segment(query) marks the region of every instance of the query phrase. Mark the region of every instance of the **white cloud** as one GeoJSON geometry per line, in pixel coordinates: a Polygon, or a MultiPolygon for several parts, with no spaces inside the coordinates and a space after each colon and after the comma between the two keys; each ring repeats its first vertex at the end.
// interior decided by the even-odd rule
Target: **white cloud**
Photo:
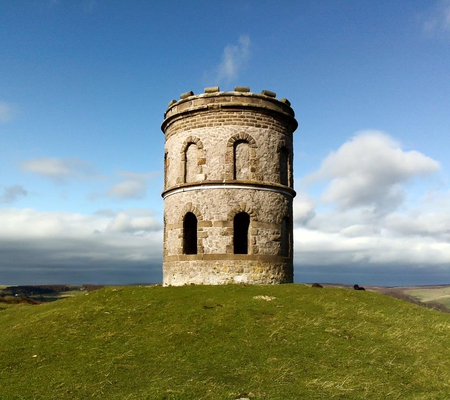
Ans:
{"type": "Polygon", "coordinates": [[[450,242],[430,237],[417,236],[407,232],[401,235],[388,229],[389,225],[383,225],[381,230],[372,232],[363,226],[357,227],[362,229],[354,232],[356,235],[347,235],[344,228],[341,232],[333,233],[319,230],[315,231],[305,228],[296,228],[294,232],[296,257],[299,264],[314,265],[354,265],[363,271],[387,265],[400,267],[407,265],[411,267],[410,274],[416,269],[426,265],[437,265],[445,267],[450,277],[450,242]]]}
{"type": "Polygon", "coordinates": [[[437,2],[434,8],[426,17],[423,23],[423,28],[425,33],[430,36],[434,36],[446,32],[450,32],[450,0],[442,0],[437,2]]]}
{"type": "Polygon", "coordinates": [[[298,193],[294,200],[293,206],[294,222],[295,224],[304,225],[309,221],[315,216],[315,210],[314,212],[315,205],[311,197],[305,193],[298,193]]]}
{"type": "Polygon", "coordinates": [[[0,209],[0,269],[3,279],[32,279],[39,276],[43,281],[60,283],[58,276],[65,277],[73,282],[86,275],[88,280],[104,283],[110,279],[124,279],[127,283],[132,277],[127,278],[127,273],[140,274],[140,278],[136,275],[136,279],[148,281],[159,281],[161,272],[162,252],[162,224],[150,216],[151,212],[144,210],[125,210],[112,217],[85,215],[81,214],[57,212],[41,212],[31,209],[0,209]]]}
{"type": "Polygon", "coordinates": [[[113,186],[106,192],[106,196],[111,197],[122,200],[129,199],[142,199],[146,197],[147,188],[147,184],[149,180],[153,179],[157,174],[153,172],[147,173],[136,173],[125,171],[119,171],[118,174],[120,176],[125,180],[113,186]]]}
{"type": "Polygon", "coordinates": [[[142,234],[150,234],[162,229],[162,224],[152,216],[151,212],[144,210],[123,210],[111,216],[99,215],[94,216],[67,212],[40,212],[33,209],[13,209],[0,209],[0,225],[2,228],[0,231],[0,238],[73,238],[73,239],[90,236],[95,231],[98,233],[119,233],[134,234],[137,230],[142,234]]]}
{"type": "Polygon", "coordinates": [[[130,233],[138,235],[144,234],[148,232],[160,230],[162,229],[162,224],[150,215],[148,215],[133,217],[132,213],[123,212],[119,212],[107,227],[107,232],[119,232],[130,233]]]}
{"type": "Polygon", "coordinates": [[[20,185],[13,185],[5,188],[4,187],[3,194],[0,195],[0,203],[12,203],[16,201],[22,196],[27,196],[28,192],[20,185]]]}
{"type": "MultiPolygon", "coordinates": [[[[305,225],[296,225],[294,230],[296,275],[298,280],[344,283],[356,283],[361,281],[365,284],[393,285],[450,283],[450,206],[441,209],[433,208],[428,202],[424,201],[414,208],[406,207],[387,215],[377,216],[360,208],[343,211],[334,209],[326,212],[316,211],[316,216],[305,225]]],[[[444,194],[441,200],[450,204],[450,195],[444,194]]]]}
{"type": "Polygon", "coordinates": [[[219,83],[224,81],[228,82],[236,79],[241,71],[241,70],[245,68],[250,56],[250,52],[251,42],[249,36],[245,35],[239,36],[238,45],[227,45],[223,52],[222,60],[218,67],[217,74],[217,79],[219,83]]]}
{"type": "Polygon", "coordinates": [[[146,194],[146,186],[145,182],[136,180],[129,180],[122,182],[115,185],[108,190],[106,194],[107,196],[114,197],[120,199],[141,199],[145,198],[146,194]]]}
{"type": "Polygon", "coordinates": [[[0,102],[0,123],[6,123],[12,121],[17,114],[17,110],[11,105],[7,103],[3,102],[0,102]]]}
{"type": "Polygon", "coordinates": [[[372,207],[374,211],[381,213],[388,212],[398,207],[403,202],[404,187],[407,182],[417,177],[429,175],[438,171],[440,167],[438,162],[416,151],[404,151],[396,141],[382,132],[376,131],[363,131],[344,144],[336,151],[332,153],[323,161],[320,170],[305,178],[305,182],[309,183],[321,180],[331,179],[331,182],[323,194],[322,199],[327,203],[336,203],[342,210],[361,206],[372,207]]]}
{"type": "Polygon", "coordinates": [[[59,183],[65,182],[66,178],[83,178],[93,174],[92,170],[89,163],[76,159],[41,158],[31,160],[21,163],[21,167],[26,171],[34,173],[41,176],[55,181],[59,183]]]}
{"type": "Polygon", "coordinates": [[[450,193],[435,190],[417,194],[408,191],[408,183],[415,178],[429,175],[439,170],[439,163],[416,151],[406,151],[392,138],[378,131],[367,131],[357,135],[326,157],[319,170],[302,181],[307,186],[320,180],[328,183],[320,196],[326,206],[303,194],[294,204],[294,220],[295,258],[297,279],[301,281],[315,280],[325,282],[355,283],[356,278],[370,279],[372,284],[418,284],[447,283],[450,279],[450,193]]]}

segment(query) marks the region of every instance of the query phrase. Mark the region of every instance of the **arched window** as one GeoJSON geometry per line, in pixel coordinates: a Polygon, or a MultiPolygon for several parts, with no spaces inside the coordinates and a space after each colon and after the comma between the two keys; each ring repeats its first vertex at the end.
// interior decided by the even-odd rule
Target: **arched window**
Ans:
{"type": "Polygon", "coordinates": [[[245,212],[241,212],[236,214],[233,221],[233,225],[234,237],[233,241],[234,249],[234,254],[248,254],[248,234],[250,222],[250,216],[245,212]]]}
{"type": "Polygon", "coordinates": [[[192,182],[196,180],[198,160],[198,155],[197,146],[195,143],[191,143],[186,147],[185,154],[185,175],[184,179],[185,183],[192,182]]]}
{"type": "Polygon", "coordinates": [[[290,155],[289,150],[285,147],[281,147],[279,156],[280,162],[280,183],[283,185],[289,186],[290,184],[290,155]]]}
{"type": "Polygon", "coordinates": [[[282,221],[281,230],[281,248],[280,255],[283,257],[289,257],[290,255],[291,238],[290,235],[290,226],[289,219],[288,217],[284,217],[282,221]]]}
{"type": "Polygon", "coordinates": [[[239,140],[234,143],[234,175],[233,179],[238,180],[246,180],[250,179],[250,160],[249,143],[244,140],[239,140]]]}
{"type": "Polygon", "coordinates": [[[167,182],[168,172],[169,164],[168,153],[166,150],[164,157],[164,188],[168,187],[167,186],[167,182]]]}
{"type": "Polygon", "coordinates": [[[197,217],[191,212],[187,212],[183,220],[183,254],[197,254],[197,217]]]}

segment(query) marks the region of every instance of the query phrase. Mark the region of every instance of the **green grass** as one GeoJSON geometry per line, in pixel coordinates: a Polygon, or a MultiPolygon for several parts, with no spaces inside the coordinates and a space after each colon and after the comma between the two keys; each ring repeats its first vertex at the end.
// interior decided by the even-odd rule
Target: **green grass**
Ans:
{"type": "Polygon", "coordinates": [[[333,288],[316,289],[302,285],[250,286],[231,286],[141,287],[107,288],[74,298],[37,306],[19,305],[0,310],[0,399],[237,399],[446,399],[450,397],[450,315],[423,308],[376,293],[333,288]],[[267,302],[254,296],[271,296],[276,298],[267,302]]]}

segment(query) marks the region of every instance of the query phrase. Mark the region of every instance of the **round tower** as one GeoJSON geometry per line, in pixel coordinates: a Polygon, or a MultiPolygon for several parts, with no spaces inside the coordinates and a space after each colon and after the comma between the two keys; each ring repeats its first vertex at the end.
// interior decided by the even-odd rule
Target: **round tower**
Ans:
{"type": "Polygon", "coordinates": [[[292,205],[295,194],[293,187],[293,133],[298,125],[288,99],[277,100],[275,93],[265,90],[260,94],[251,93],[248,87],[236,87],[234,91],[220,92],[218,87],[204,89],[205,93],[198,95],[188,92],[181,95],[179,100],[170,102],[161,128],[165,135],[164,182],[164,246],[163,285],[247,283],[256,284],[273,284],[293,282],[293,220],[292,205]]]}

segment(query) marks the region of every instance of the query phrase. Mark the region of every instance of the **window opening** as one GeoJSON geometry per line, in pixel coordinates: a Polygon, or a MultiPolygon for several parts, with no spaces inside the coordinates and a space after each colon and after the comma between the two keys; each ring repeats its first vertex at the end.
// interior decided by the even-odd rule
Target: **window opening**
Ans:
{"type": "Polygon", "coordinates": [[[282,221],[281,230],[281,256],[285,257],[289,257],[290,255],[290,242],[291,242],[290,238],[289,219],[285,216],[282,221]]]}
{"type": "Polygon", "coordinates": [[[241,213],[236,214],[234,218],[233,226],[234,234],[234,254],[248,254],[248,234],[250,222],[250,215],[244,212],[239,212],[241,213]]]}
{"type": "Polygon", "coordinates": [[[190,143],[186,149],[185,154],[185,183],[196,181],[198,159],[197,161],[197,147],[195,143],[190,143]]]}
{"type": "Polygon", "coordinates": [[[283,147],[280,151],[280,184],[288,186],[289,184],[290,163],[289,156],[289,152],[287,148],[283,147]]]}
{"type": "Polygon", "coordinates": [[[248,180],[250,177],[250,158],[249,143],[246,141],[237,141],[234,145],[234,180],[248,180]]]}
{"type": "Polygon", "coordinates": [[[197,218],[192,212],[188,212],[185,216],[183,222],[183,254],[197,254],[197,218]]]}
{"type": "Polygon", "coordinates": [[[164,186],[166,189],[167,185],[168,172],[169,164],[168,153],[166,152],[165,151],[164,160],[164,186]]]}

